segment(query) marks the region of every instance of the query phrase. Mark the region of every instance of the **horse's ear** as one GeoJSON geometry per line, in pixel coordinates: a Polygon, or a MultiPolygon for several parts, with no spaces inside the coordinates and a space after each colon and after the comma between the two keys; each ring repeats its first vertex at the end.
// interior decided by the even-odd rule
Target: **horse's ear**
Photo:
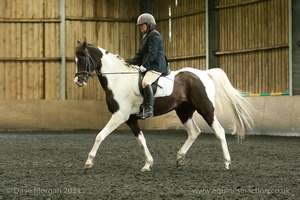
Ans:
{"type": "Polygon", "coordinates": [[[81,43],[78,39],[77,42],[78,45],[81,44],[81,43]]]}
{"type": "Polygon", "coordinates": [[[87,38],[84,38],[83,47],[86,47],[87,46],[86,39],[87,38]]]}

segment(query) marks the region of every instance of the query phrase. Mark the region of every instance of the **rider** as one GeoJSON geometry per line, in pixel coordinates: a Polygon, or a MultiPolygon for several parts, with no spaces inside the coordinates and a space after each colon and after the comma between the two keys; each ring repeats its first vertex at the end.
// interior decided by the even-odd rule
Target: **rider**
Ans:
{"type": "Polygon", "coordinates": [[[164,52],[164,46],[162,37],[159,32],[155,28],[156,24],[155,19],[151,14],[145,13],[139,16],[137,20],[137,24],[139,27],[143,35],[140,48],[137,53],[131,61],[130,64],[136,65],[140,65],[140,72],[145,73],[145,75],[142,81],[142,87],[144,91],[144,95],[145,103],[144,112],[138,113],[136,117],[144,119],[153,116],[154,94],[151,85],[154,82],[163,74],[168,73],[167,63],[164,52]]]}

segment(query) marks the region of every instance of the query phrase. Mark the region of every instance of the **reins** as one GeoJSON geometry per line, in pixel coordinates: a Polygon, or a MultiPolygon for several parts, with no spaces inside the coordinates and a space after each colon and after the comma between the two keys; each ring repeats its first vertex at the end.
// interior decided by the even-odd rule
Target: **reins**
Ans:
{"type": "Polygon", "coordinates": [[[139,72],[107,72],[105,73],[100,73],[105,75],[107,74],[109,75],[112,74],[139,74],[139,72]]]}
{"type": "MultiPolygon", "coordinates": [[[[105,75],[111,75],[126,74],[138,74],[141,72],[109,72],[103,73],[96,71],[97,75],[99,73],[105,75]]],[[[184,86],[184,84],[168,77],[166,76],[159,76],[165,78],[168,80],[173,81],[173,82],[181,85],[184,86]]],[[[155,74],[155,71],[151,71],[154,72],[155,74]]]]}
{"type": "MultiPolygon", "coordinates": [[[[75,77],[76,76],[83,74],[89,77],[93,77],[92,78],[96,75],[93,73],[91,73],[91,66],[96,66],[96,61],[89,55],[88,54],[86,61],[85,59],[87,71],[82,71],[75,73],[75,77]]],[[[133,72],[100,72],[100,70],[98,69],[93,69],[95,70],[97,75],[99,76],[106,75],[117,75],[121,74],[122,75],[127,74],[131,74],[133,75],[141,73],[139,71],[133,72]]],[[[166,76],[159,76],[166,78],[168,80],[173,81],[173,82],[181,85],[184,86],[184,84],[168,77],[166,76]]],[[[160,73],[153,71],[151,72],[155,73],[160,74],[160,73]]],[[[138,69],[140,68],[136,66],[135,68],[138,69]]]]}

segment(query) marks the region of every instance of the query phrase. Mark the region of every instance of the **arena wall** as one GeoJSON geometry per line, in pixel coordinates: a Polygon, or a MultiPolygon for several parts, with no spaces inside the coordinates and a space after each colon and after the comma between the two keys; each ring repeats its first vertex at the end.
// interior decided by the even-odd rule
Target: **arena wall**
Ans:
{"type": "Polygon", "coordinates": [[[158,28],[164,38],[166,53],[169,59],[172,70],[180,69],[186,66],[193,66],[194,68],[203,69],[218,67],[225,71],[235,87],[247,92],[256,93],[283,92],[289,92],[289,48],[289,0],[212,0],[208,1],[200,0],[178,1],[171,1],[162,5],[160,0],[154,0],[154,13],[158,20],[158,28]],[[213,25],[212,29],[216,33],[215,37],[206,38],[208,28],[205,24],[206,20],[206,2],[215,2],[214,8],[209,11],[216,15],[216,22],[211,21],[208,23],[213,25]],[[213,64],[207,62],[207,42],[215,41],[215,46],[212,53],[216,60],[213,64]]]}
{"type": "MultiPolygon", "coordinates": [[[[110,115],[105,106],[105,95],[96,78],[89,80],[88,86],[84,88],[78,88],[74,86],[73,81],[75,71],[74,58],[74,51],[77,41],[86,37],[88,42],[97,44],[113,53],[120,54],[126,59],[132,58],[140,43],[140,34],[135,25],[136,18],[142,10],[143,5],[147,2],[153,5],[153,13],[157,20],[157,28],[164,38],[166,54],[169,59],[171,69],[176,70],[186,66],[202,69],[212,68],[216,66],[206,66],[207,43],[206,32],[206,3],[211,1],[200,0],[178,1],[172,1],[150,0],[146,1],[132,0],[64,0],[25,0],[21,2],[14,0],[4,0],[0,5],[0,39],[3,47],[0,56],[0,131],[24,131],[47,130],[56,131],[85,129],[94,130],[100,130],[108,122],[110,115]],[[61,2],[65,2],[65,21],[61,16],[61,2]],[[64,81],[60,80],[62,67],[65,69],[64,81]],[[65,42],[60,41],[61,34],[65,36],[65,42]],[[63,32],[61,27],[63,21],[65,25],[63,32]],[[62,49],[66,51],[62,56],[62,49]],[[62,65],[65,58],[66,64],[62,65]]],[[[217,65],[225,71],[234,87],[250,93],[289,93],[292,89],[289,82],[299,83],[292,78],[292,72],[289,68],[289,58],[290,46],[289,42],[290,0],[218,0],[213,10],[217,16],[215,28],[217,49],[213,52],[217,60],[217,65]]],[[[299,96],[283,96],[279,97],[248,97],[253,103],[257,111],[253,111],[255,126],[253,134],[300,134],[300,125],[299,96]]],[[[161,123],[161,117],[147,120],[141,123],[144,129],[179,129],[183,128],[173,112],[163,117],[165,124],[161,123]]],[[[206,126],[201,117],[196,117],[203,131],[210,132],[210,128],[206,126]]],[[[227,124],[226,119],[222,117],[223,124],[227,124]]],[[[128,129],[125,125],[119,129],[128,129]]]]}
{"type": "MultiPolygon", "coordinates": [[[[101,130],[108,121],[111,115],[107,109],[106,104],[104,100],[0,100],[0,131],[56,131],[79,130],[101,130]]],[[[300,136],[300,104],[299,106],[300,96],[280,96],[276,97],[247,97],[253,105],[254,109],[251,114],[254,121],[254,131],[250,134],[263,134],[295,136],[300,136]]],[[[185,129],[176,116],[175,112],[170,112],[172,113],[139,122],[144,131],[145,130],[182,129],[185,129]],[[163,119],[164,123],[161,123],[163,119]]],[[[200,115],[196,114],[195,119],[203,132],[212,132],[209,126],[207,126],[200,115]]],[[[217,110],[217,114],[221,123],[228,133],[230,133],[229,125],[230,123],[226,117],[221,117],[217,110]]],[[[124,124],[118,128],[121,130],[128,130],[127,124],[124,124]]]]}
{"type": "Polygon", "coordinates": [[[109,51],[129,59],[135,54],[139,40],[138,30],[135,25],[136,18],[139,14],[139,3],[135,0],[103,0],[99,1],[95,0],[27,0],[21,1],[11,0],[3,0],[0,4],[0,39],[2,42],[2,49],[0,52],[0,99],[15,100],[34,100],[83,99],[93,100],[94,99],[103,99],[103,92],[100,88],[99,84],[91,84],[84,90],[74,87],[73,81],[75,72],[74,57],[77,40],[82,41],[85,37],[87,42],[96,44],[109,51]],[[64,6],[60,6],[60,2],[65,2],[64,6]],[[62,13],[65,15],[65,20],[62,20],[62,13]],[[61,25],[62,23],[66,24],[62,29],[61,25]],[[66,12],[61,12],[63,7],[66,12]],[[61,75],[65,72],[65,76],[61,75]],[[62,39],[62,34],[65,39],[62,39]]]}
{"type": "MultiPolygon", "coordinates": [[[[140,12],[144,1],[132,0],[116,0],[112,1],[104,0],[65,0],[65,21],[61,17],[61,0],[25,0],[20,3],[15,0],[4,0],[0,5],[0,39],[3,47],[0,53],[0,99],[21,100],[57,100],[61,99],[76,100],[86,100],[104,99],[104,93],[100,88],[99,84],[90,84],[84,90],[74,87],[73,80],[75,71],[74,60],[74,53],[77,42],[85,37],[88,42],[97,44],[115,54],[119,54],[126,59],[131,59],[136,52],[140,43],[140,33],[135,24],[136,19],[140,12]],[[65,36],[65,42],[61,41],[61,35],[65,36]],[[60,26],[63,21],[65,25],[64,29],[60,26]],[[65,58],[65,67],[62,63],[65,58]],[[66,76],[61,75],[63,70],[66,76]]],[[[235,88],[252,93],[289,92],[291,80],[289,66],[289,6],[289,0],[274,0],[270,1],[260,0],[219,0],[213,9],[218,17],[215,26],[216,38],[206,38],[206,0],[174,1],[165,1],[156,0],[147,2],[153,2],[153,12],[157,20],[157,28],[161,33],[164,39],[166,52],[172,71],[188,66],[200,69],[219,67],[226,72],[235,88]],[[206,66],[206,46],[207,40],[215,40],[218,48],[214,52],[218,64],[214,66],[206,66]]]]}

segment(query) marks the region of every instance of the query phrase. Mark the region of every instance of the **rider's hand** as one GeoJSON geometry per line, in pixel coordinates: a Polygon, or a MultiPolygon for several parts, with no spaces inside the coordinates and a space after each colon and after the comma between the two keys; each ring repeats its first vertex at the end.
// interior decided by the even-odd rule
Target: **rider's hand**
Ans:
{"type": "Polygon", "coordinates": [[[139,68],[139,71],[143,73],[146,71],[146,68],[141,65],[139,68]]]}

